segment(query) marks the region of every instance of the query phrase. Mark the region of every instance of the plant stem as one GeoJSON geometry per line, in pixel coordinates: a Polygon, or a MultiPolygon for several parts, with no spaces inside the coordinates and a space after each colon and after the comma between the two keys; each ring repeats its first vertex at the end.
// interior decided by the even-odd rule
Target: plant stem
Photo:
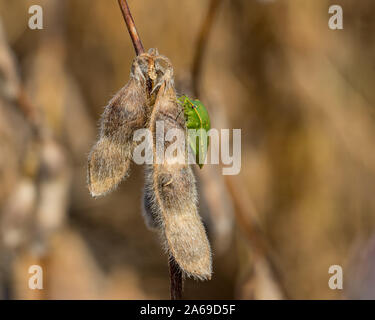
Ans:
{"type": "Polygon", "coordinates": [[[137,56],[138,55],[139,55],[145,52],[145,51],[139,36],[132,16],[128,5],[126,0],[118,0],[119,5],[121,10],[130,36],[137,56]]]}
{"type": "Polygon", "coordinates": [[[178,265],[173,258],[172,256],[169,261],[170,282],[170,294],[171,300],[180,300],[182,297],[182,283],[183,285],[182,277],[182,273],[178,265]]]}

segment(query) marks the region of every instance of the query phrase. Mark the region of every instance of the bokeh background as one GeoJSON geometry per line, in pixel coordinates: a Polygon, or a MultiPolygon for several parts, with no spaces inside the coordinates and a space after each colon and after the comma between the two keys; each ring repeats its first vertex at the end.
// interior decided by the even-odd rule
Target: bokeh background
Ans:
{"type": "MultiPolygon", "coordinates": [[[[195,171],[200,195],[200,209],[213,249],[213,280],[206,282],[185,281],[184,299],[318,299],[375,298],[375,89],[375,41],[375,2],[371,0],[262,0],[129,0],[129,4],[145,48],[157,48],[173,62],[178,90],[199,97],[209,109],[213,128],[242,128],[242,170],[238,176],[222,176],[220,166],[208,165],[195,171]],[[344,30],[328,29],[328,7],[333,4],[341,4],[344,14],[344,30]],[[344,272],[343,290],[331,290],[328,285],[330,265],[341,265],[344,272]]],[[[86,164],[88,152],[96,139],[98,119],[109,99],[127,82],[134,53],[118,4],[116,0],[0,0],[0,299],[169,299],[169,279],[167,259],[160,246],[158,236],[145,228],[141,213],[143,168],[133,164],[131,176],[114,192],[100,199],[91,199],[86,184],[86,164]],[[44,30],[28,29],[28,8],[35,3],[44,9],[44,30]],[[42,265],[44,273],[43,290],[30,290],[28,269],[32,264],[42,265]]]]}

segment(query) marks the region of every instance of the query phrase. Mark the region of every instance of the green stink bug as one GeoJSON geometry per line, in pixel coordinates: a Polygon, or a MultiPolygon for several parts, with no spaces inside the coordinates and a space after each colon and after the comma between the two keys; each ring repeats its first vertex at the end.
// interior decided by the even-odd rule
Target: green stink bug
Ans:
{"type": "Polygon", "coordinates": [[[196,129],[194,130],[188,130],[188,141],[191,148],[195,155],[196,159],[196,162],[202,169],[206,155],[209,142],[209,138],[207,137],[207,133],[210,129],[210,119],[207,111],[204,105],[198,100],[193,100],[183,94],[178,100],[184,109],[184,113],[186,121],[187,129],[196,129]]]}

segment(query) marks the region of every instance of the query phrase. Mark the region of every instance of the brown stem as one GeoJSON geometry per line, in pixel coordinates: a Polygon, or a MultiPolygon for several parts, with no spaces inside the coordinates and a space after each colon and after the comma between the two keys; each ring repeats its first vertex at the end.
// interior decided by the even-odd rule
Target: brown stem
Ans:
{"type": "Polygon", "coordinates": [[[128,5],[126,0],[118,0],[119,5],[121,10],[128,30],[136,53],[136,55],[139,55],[145,52],[145,51],[139,36],[132,16],[128,5]]]}
{"type": "Polygon", "coordinates": [[[199,92],[202,66],[205,50],[206,52],[207,40],[209,37],[213,24],[216,13],[222,0],[211,0],[208,10],[206,18],[204,19],[200,28],[200,32],[198,36],[195,53],[193,61],[192,74],[192,79],[194,94],[197,98],[200,92],[199,92]]]}
{"type": "Polygon", "coordinates": [[[271,270],[273,279],[278,287],[283,296],[284,299],[289,298],[280,273],[274,260],[274,256],[266,238],[255,216],[256,215],[254,207],[245,191],[244,192],[243,183],[239,177],[227,175],[225,178],[226,185],[231,196],[235,207],[235,214],[237,222],[243,233],[247,237],[249,244],[255,255],[255,259],[261,257],[266,260],[271,270]]]}
{"type": "Polygon", "coordinates": [[[182,287],[183,283],[182,278],[182,273],[178,265],[173,258],[172,256],[169,261],[170,282],[170,294],[171,300],[178,300],[182,299],[182,287]]]}

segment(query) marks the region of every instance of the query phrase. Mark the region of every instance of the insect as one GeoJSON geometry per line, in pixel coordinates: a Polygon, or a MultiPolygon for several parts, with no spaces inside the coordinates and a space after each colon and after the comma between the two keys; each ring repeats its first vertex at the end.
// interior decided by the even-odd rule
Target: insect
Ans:
{"type": "Polygon", "coordinates": [[[196,162],[201,169],[203,167],[205,158],[206,157],[209,140],[207,133],[210,129],[210,119],[207,110],[200,100],[191,100],[188,96],[184,95],[178,99],[179,104],[183,106],[186,121],[186,125],[188,129],[196,129],[194,130],[188,130],[188,141],[191,148],[194,154],[195,154],[196,162]]]}

